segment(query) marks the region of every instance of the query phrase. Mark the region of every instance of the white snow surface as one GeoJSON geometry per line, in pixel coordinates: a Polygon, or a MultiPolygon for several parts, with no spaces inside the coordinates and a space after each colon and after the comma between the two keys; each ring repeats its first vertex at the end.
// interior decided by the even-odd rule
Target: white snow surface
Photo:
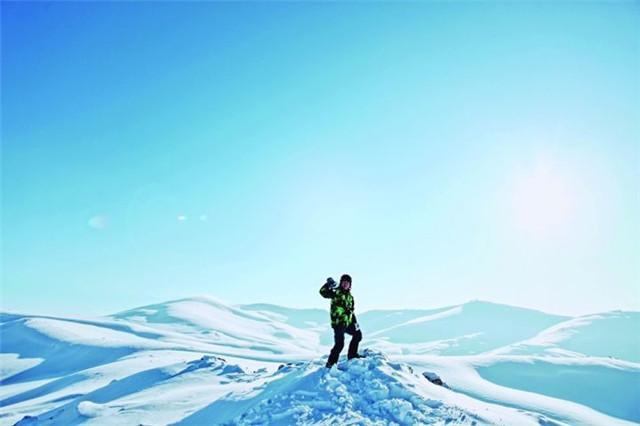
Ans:
{"type": "Polygon", "coordinates": [[[197,297],[146,306],[100,318],[63,318],[0,312],[0,425],[61,425],[84,424],[108,425],[311,424],[406,425],[422,424],[505,425],[627,425],[640,423],[640,368],[639,345],[640,313],[618,311],[572,318],[480,301],[433,310],[373,311],[357,314],[365,336],[360,349],[368,357],[349,361],[344,358],[330,370],[323,367],[332,342],[328,312],[315,309],[296,309],[264,304],[232,306],[212,297],[197,297]],[[424,377],[423,372],[440,377],[448,386],[436,386],[424,377]]]}

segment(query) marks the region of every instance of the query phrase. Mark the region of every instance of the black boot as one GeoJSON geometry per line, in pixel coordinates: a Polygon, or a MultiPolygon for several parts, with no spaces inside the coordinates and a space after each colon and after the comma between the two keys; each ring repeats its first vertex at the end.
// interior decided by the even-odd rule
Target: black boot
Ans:
{"type": "Polygon", "coordinates": [[[362,356],[358,354],[358,348],[359,344],[362,339],[362,334],[360,330],[356,330],[351,340],[348,351],[348,359],[359,358],[363,357],[362,356]]]}

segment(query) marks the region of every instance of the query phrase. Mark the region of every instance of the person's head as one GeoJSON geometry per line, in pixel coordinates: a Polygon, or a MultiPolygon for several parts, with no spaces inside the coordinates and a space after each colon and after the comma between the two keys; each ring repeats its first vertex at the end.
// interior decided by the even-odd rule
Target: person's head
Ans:
{"type": "Polygon", "coordinates": [[[345,274],[341,276],[340,283],[341,288],[345,290],[350,290],[351,288],[352,283],[352,279],[350,275],[346,274],[345,274]]]}

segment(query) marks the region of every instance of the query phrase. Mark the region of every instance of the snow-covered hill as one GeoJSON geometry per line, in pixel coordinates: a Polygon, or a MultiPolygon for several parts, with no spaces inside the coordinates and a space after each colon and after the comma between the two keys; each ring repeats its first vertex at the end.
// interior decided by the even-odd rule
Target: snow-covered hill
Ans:
{"type": "Polygon", "coordinates": [[[0,424],[241,424],[329,424],[354,422],[360,424],[590,424],[629,424],[640,421],[640,367],[638,356],[639,313],[617,312],[571,318],[486,302],[475,302],[433,310],[373,311],[358,315],[365,335],[363,346],[375,349],[366,360],[342,361],[339,368],[328,371],[323,367],[331,340],[327,311],[315,309],[295,309],[265,304],[233,306],[211,297],[196,297],[140,307],[102,318],[62,318],[12,313],[0,313],[0,424]],[[452,389],[436,386],[421,376],[423,371],[437,372],[452,389]]]}
{"type": "Polygon", "coordinates": [[[448,355],[464,355],[481,353],[530,338],[551,326],[569,318],[553,315],[533,310],[479,301],[474,301],[465,304],[428,311],[369,311],[360,316],[363,328],[372,330],[369,336],[376,341],[377,345],[386,347],[387,351],[407,353],[422,353],[448,355]]]}
{"type": "Polygon", "coordinates": [[[499,349],[494,353],[524,354],[575,355],[596,356],[616,358],[640,363],[640,340],[636,337],[640,328],[640,312],[632,312],[614,311],[606,313],[582,316],[566,320],[544,330],[531,338],[499,349]]]}
{"type": "Polygon", "coordinates": [[[267,358],[274,354],[299,355],[309,355],[309,353],[317,353],[319,342],[318,330],[313,327],[300,327],[291,325],[286,317],[274,311],[263,310],[261,311],[232,306],[211,297],[197,297],[142,307],[112,315],[115,320],[122,320],[151,328],[164,335],[162,340],[170,340],[191,346],[200,344],[217,346],[223,349],[222,354],[244,354],[247,350],[260,353],[267,358]]]}

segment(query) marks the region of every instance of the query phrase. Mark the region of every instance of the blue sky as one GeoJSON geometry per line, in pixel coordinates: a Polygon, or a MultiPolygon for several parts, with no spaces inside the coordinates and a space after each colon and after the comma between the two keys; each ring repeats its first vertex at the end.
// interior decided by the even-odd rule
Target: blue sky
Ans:
{"type": "Polygon", "coordinates": [[[36,313],[105,314],[145,304],[207,293],[234,303],[269,302],[296,307],[325,307],[317,291],[326,277],[352,273],[358,309],[427,308],[480,299],[569,314],[619,309],[640,310],[640,8],[637,2],[540,4],[474,3],[32,3],[2,3],[2,308],[36,313]]]}

